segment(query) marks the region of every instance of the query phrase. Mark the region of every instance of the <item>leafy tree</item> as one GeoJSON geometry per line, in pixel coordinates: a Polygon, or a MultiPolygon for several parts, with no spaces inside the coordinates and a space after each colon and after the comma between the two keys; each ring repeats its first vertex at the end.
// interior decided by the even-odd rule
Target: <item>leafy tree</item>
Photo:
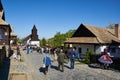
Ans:
{"type": "Polygon", "coordinates": [[[46,46],[47,42],[48,41],[44,38],[43,37],[40,41],[40,44],[42,47],[46,46]]]}
{"type": "Polygon", "coordinates": [[[54,36],[53,38],[48,39],[48,45],[50,46],[59,47],[63,46],[61,45],[65,43],[63,42],[68,38],[72,37],[72,36],[75,31],[76,30],[69,30],[69,31],[63,34],[64,33],[57,32],[54,36]]]}
{"type": "Polygon", "coordinates": [[[23,42],[23,39],[17,38],[17,42],[20,44],[24,43],[23,42]]]}
{"type": "Polygon", "coordinates": [[[109,24],[107,27],[107,28],[114,29],[115,24],[109,24]]]}
{"type": "Polygon", "coordinates": [[[73,37],[72,36],[76,30],[69,30],[68,33],[67,31],[65,35],[67,36],[67,38],[73,37]]]}
{"type": "Polygon", "coordinates": [[[54,47],[52,46],[54,46],[53,39],[53,38],[47,40],[49,41],[47,42],[48,46],[54,47]]]}
{"type": "Polygon", "coordinates": [[[96,53],[88,49],[85,56],[85,62],[86,64],[90,64],[90,55],[94,55],[96,53]]]}

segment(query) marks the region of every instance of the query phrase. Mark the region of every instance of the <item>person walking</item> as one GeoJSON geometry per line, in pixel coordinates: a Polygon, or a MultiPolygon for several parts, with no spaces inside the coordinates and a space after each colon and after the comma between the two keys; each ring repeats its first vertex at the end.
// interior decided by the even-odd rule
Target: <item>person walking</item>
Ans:
{"type": "Polygon", "coordinates": [[[30,48],[28,44],[27,49],[27,54],[31,53],[30,52],[30,48]]]}
{"type": "Polygon", "coordinates": [[[64,54],[62,49],[61,49],[59,54],[58,55],[58,69],[62,72],[64,72],[64,62],[65,54],[64,54]],[[61,68],[62,68],[62,69],[61,70],[61,68]]]}
{"type": "Polygon", "coordinates": [[[45,65],[45,73],[44,71],[45,75],[49,72],[48,71],[49,65],[51,65],[51,60],[49,56],[48,55],[47,53],[45,57],[44,56],[43,62],[45,65]]]}
{"type": "Polygon", "coordinates": [[[68,53],[70,60],[70,69],[74,69],[74,66],[76,54],[75,48],[76,47],[72,48],[71,49],[68,53]]]}
{"type": "Polygon", "coordinates": [[[78,56],[77,55],[78,58],[79,63],[80,61],[81,51],[81,47],[79,45],[78,50],[78,54],[77,52],[78,56]]]}
{"type": "Polygon", "coordinates": [[[58,50],[56,48],[54,51],[54,60],[56,61],[58,57],[58,50]]]}
{"type": "Polygon", "coordinates": [[[18,45],[17,48],[17,58],[19,62],[21,59],[20,49],[18,45]]]}

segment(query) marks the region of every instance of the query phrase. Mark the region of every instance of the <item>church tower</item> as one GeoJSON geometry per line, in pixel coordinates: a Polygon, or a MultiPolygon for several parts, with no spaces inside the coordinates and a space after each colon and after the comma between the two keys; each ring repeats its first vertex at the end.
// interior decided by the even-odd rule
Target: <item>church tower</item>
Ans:
{"type": "Polygon", "coordinates": [[[27,37],[31,40],[30,41],[29,45],[33,45],[40,46],[40,42],[38,37],[37,30],[36,26],[34,25],[31,31],[31,35],[30,35],[27,37]]]}
{"type": "Polygon", "coordinates": [[[39,39],[38,38],[36,26],[34,25],[32,30],[31,41],[38,41],[39,39]]]}
{"type": "Polygon", "coordinates": [[[28,45],[36,46],[40,46],[40,41],[38,37],[37,30],[36,26],[34,25],[31,31],[31,34],[27,36],[24,40],[25,44],[28,45]],[[26,42],[27,42],[27,43],[26,44],[26,42]]]}

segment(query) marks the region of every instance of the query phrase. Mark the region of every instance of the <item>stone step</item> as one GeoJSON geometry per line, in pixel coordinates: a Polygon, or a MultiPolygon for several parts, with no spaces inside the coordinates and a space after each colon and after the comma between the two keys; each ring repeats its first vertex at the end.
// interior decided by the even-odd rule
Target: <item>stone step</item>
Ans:
{"type": "Polygon", "coordinates": [[[21,80],[19,79],[24,80],[32,80],[32,76],[30,74],[20,73],[10,73],[9,78],[8,80],[21,80]]]}

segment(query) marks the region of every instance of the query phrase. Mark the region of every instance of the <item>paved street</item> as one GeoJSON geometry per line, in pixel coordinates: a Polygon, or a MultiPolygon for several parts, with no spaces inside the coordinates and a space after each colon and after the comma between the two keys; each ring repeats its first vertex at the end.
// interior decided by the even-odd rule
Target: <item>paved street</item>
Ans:
{"type": "MultiPolygon", "coordinates": [[[[43,56],[44,58],[45,54],[40,54],[36,52],[30,53],[31,54],[26,54],[25,50],[24,52],[23,50],[22,55],[24,56],[25,62],[19,63],[18,63],[16,67],[18,69],[13,69],[14,74],[15,72],[18,73],[16,72],[20,73],[18,72],[26,73],[32,75],[32,80],[120,80],[120,72],[109,70],[105,70],[97,68],[91,68],[89,67],[85,64],[77,64],[75,65],[75,69],[71,70],[70,68],[69,70],[69,63],[67,64],[65,64],[65,68],[64,70],[66,71],[62,72],[61,72],[57,70],[56,71],[57,65],[57,61],[55,61],[52,63],[52,67],[49,68],[49,71],[47,75],[44,75],[42,71],[41,73],[40,67],[41,68],[43,61],[43,56]]],[[[52,58],[54,57],[49,56],[52,58]]]]}

